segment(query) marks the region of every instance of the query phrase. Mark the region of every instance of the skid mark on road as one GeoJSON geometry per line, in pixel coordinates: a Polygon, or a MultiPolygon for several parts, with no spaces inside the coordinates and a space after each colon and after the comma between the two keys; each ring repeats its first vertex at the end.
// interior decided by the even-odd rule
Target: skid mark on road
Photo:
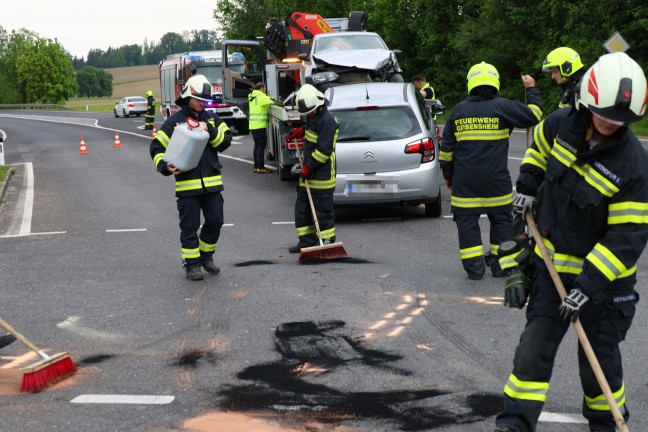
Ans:
{"type": "Polygon", "coordinates": [[[321,383],[333,381],[333,373],[348,373],[354,367],[378,369],[372,374],[379,372],[408,377],[412,373],[394,365],[402,356],[368,347],[365,339],[349,336],[343,321],[329,321],[317,322],[307,321],[283,323],[275,331],[274,338],[276,350],[281,356],[280,360],[247,367],[236,375],[241,380],[247,380],[249,384],[227,386],[218,393],[220,408],[229,411],[246,411],[266,413],[274,413],[279,420],[286,420],[287,416],[294,420],[309,421],[315,419],[328,425],[360,420],[385,421],[396,424],[398,429],[413,431],[439,429],[451,424],[471,423],[484,420],[501,410],[501,396],[481,393],[453,393],[445,389],[394,390],[377,392],[345,391],[321,383]]]}

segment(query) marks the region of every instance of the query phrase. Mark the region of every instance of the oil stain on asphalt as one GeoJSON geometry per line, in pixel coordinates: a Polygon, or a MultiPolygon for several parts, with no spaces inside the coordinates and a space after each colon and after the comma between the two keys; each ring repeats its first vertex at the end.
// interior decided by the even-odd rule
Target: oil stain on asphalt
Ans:
{"type": "Polygon", "coordinates": [[[219,392],[221,399],[220,408],[230,411],[257,411],[289,413],[296,417],[312,417],[321,422],[334,424],[343,422],[368,420],[393,423],[401,431],[416,431],[436,429],[450,425],[465,424],[484,420],[501,410],[502,402],[500,395],[479,393],[453,393],[447,390],[434,389],[404,390],[376,392],[344,391],[304,379],[306,374],[310,377],[327,374],[357,366],[376,368],[398,375],[408,376],[412,373],[393,364],[402,358],[395,354],[367,348],[362,340],[351,337],[344,331],[345,323],[341,321],[327,321],[317,322],[307,321],[284,323],[275,330],[274,338],[276,351],[282,356],[280,360],[248,367],[237,374],[237,378],[253,382],[247,385],[229,386],[219,392]]]}

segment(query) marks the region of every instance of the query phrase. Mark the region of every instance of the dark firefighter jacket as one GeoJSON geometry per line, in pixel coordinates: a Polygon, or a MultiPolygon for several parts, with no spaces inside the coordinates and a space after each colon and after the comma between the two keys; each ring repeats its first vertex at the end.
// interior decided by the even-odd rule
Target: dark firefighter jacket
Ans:
{"type": "Polygon", "coordinates": [[[534,129],[533,144],[527,151],[522,163],[517,183],[517,192],[535,196],[542,183],[538,220],[538,227],[545,233],[547,245],[559,273],[575,276],[574,286],[581,288],[596,302],[609,295],[631,291],[636,281],[636,263],[648,240],[648,155],[634,134],[624,127],[619,130],[604,144],[591,148],[585,137],[588,129],[587,112],[564,108],[553,113],[534,129]]]}
{"type": "Polygon", "coordinates": [[[444,128],[439,158],[444,178],[452,181],[451,205],[453,213],[477,213],[510,211],[512,201],[512,184],[507,165],[508,159],[509,136],[513,127],[526,128],[538,123],[542,115],[539,91],[530,87],[526,92],[528,105],[497,96],[489,100],[481,95],[471,95],[454,107],[444,128]]]}
{"type": "Polygon", "coordinates": [[[156,102],[152,95],[147,98],[147,113],[149,116],[152,115],[154,116],[155,114],[155,110],[156,102]]]}
{"type": "Polygon", "coordinates": [[[150,146],[150,153],[157,170],[164,175],[171,175],[166,169],[166,163],[163,159],[172,135],[176,126],[185,122],[188,117],[209,124],[210,138],[197,167],[186,172],[182,172],[175,176],[175,189],[177,197],[185,196],[198,195],[208,192],[218,192],[223,190],[221,171],[222,166],[218,157],[218,152],[222,152],[231,145],[232,135],[226,124],[212,112],[202,111],[198,117],[187,105],[182,105],[180,110],[168,118],[157,133],[150,146]]]}
{"type": "MultiPolygon", "coordinates": [[[[309,183],[310,188],[314,190],[323,190],[334,189],[336,184],[336,161],[335,150],[339,127],[337,122],[329,112],[325,106],[317,115],[308,118],[305,128],[304,141],[304,164],[312,174],[309,183]]],[[[300,179],[299,186],[305,186],[304,182],[300,179]]]]}

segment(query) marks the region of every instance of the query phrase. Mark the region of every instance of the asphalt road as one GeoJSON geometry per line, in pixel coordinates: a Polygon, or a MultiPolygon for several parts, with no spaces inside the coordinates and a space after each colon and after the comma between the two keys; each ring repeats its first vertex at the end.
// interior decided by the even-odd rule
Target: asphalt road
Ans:
{"type": "MultiPolygon", "coordinates": [[[[0,431],[177,431],[199,426],[211,431],[492,431],[517,341],[525,322],[523,312],[501,307],[503,280],[487,276],[481,281],[468,281],[459,260],[455,225],[449,216],[449,193],[443,190],[443,218],[425,218],[423,207],[390,207],[339,209],[336,213],[338,237],[350,255],[347,260],[302,266],[286,249],[296,241],[293,220],[295,182],[282,182],[275,174],[252,174],[252,137],[242,135],[222,157],[226,222],[215,257],[223,272],[197,283],[186,280],[179,259],[179,231],[172,179],[156,173],[148,152],[150,133],[141,129],[143,118],[116,119],[107,114],[28,112],[1,112],[0,129],[5,132],[6,163],[15,169],[0,211],[0,316],[49,353],[68,351],[78,368],[77,374],[38,394],[19,394],[19,368],[37,361],[19,342],[0,350],[0,431]],[[113,148],[115,131],[119,132],[122,148],[113,148]],[[89,154],[78,154],[82,135],[89,154]]],[[[584,431],[574,333],[570,332],[559,352],[548,403],[537,430],[541,432],[584,431]]],[[[648,430],[648,374],[644,307],[640,307],[623,349],[631,431],[648,430]]],[[[515,131],[511,139],[510,166],[514,179],[525,147],[525,131],[515,131]]],[[[638,291],[644,292],[646,261],[641,258],[638,291]]],[[[481,232],[488,245],[487,223],[481,232]]]]}

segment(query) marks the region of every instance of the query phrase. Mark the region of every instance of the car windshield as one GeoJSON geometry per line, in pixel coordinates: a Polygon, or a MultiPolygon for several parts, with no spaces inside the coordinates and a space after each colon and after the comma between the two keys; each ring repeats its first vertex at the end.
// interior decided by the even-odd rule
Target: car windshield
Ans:
{"type": "Polygon", "coordinates": [[[371,49],[379,49],[386,50],[387,48],[383,41],[378,36],[372,35],[358,35],[350,36],[344,35],[337,37],[327,37],[319,39],[315,48],[315,53],[320,53],[326,51],[356,50],[371,49]]]}
{"type": "Polygon", "coordinates": [[[330,110],[338,122],[339,126],[338,142],[381,141],[393,140],[405,138],[421,133],[421,128],[414,114],[409,106],[397,106],[393,107],[382,107],[377,109],[363,110],[330,110]]]}

